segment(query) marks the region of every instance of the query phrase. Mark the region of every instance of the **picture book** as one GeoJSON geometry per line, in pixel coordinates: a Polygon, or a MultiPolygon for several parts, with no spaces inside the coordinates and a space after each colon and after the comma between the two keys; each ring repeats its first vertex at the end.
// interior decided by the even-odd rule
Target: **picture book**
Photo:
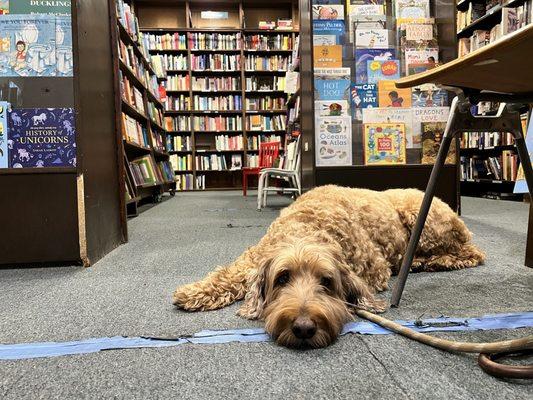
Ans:
{"type": "Polygon", "coordinates": [[[315,121],[315,154],[317,166],[339,166],[352,164],[352,139],[351,118],[349,117],[317,117],[315,121]]]}
{"type": "Polygon", "coordinates": [[[398,33],[398,38],[401,49],[417,49],[438,48],[437,33],[437,26],[433,18],[429,18],[425,19],[402,19],[397,21],[398,33]]]}
{"type": "Polygon", "coordinates": [[[56,16],[40,15],[5,15],[0,20],[0,77],[23,76],[56,76],[56,16]]]}
{"type": "Polygon", "coordinates": [[[377,60],[367,60],[367,73],[368,77],[367,82],[370,83],[377,83],[381,80],[395,80],[400,78],[400,64],[399,60],[389,60],[385,61],[377,60]]]}
{"type": "Polygon", "coordinates": [[[367,61],[371,61],[375,60],[380,61],[386,61],[395,59],[396,52],[394,48],[388,49],[355,49],[355,66],[356,82],[361,84],[368,83],[367,61]]]}
{"type": "Polygon", "coordinates": [[[76,167],[76,151],[74,111],[72,108],[40,108],[38,109],[13,109],[9,115],[9,159],[11,168],[60,167],[76,167]]]}
{"type": "Polygon", "coordinates": [[[364,29],[356,29],[354,35],[354,43],[356,47],[361,48],[369,48],[388,49],[392,43],[390,39],[391,31],[384,29],[364,29]]]}
{"type": "Polygon", "coordinates": [[[420,86],[412,88],[412,107],[443,107],[448,105],[448,93],[446,90],[438,88],[436,85],[430,84],[425,84],[420,86]]]}
{"type": "Polygon", "coordinates": [[[394,4],[395,6],[395,14],[396,18],[430,18],[430,0],[395,0],[394,4]]]}
{"type": "Polygon", "coordinates": [[[349,104],[347,100],[342,100],[320,101],[314,101],[315,116],[321,117],[344,116],[349,116],[349,104]]]}
{"type": "Polygon", "coordinates": [[[407,68],[407,75],[413,75],[415,74],[424,72],[435,67],[435,64],[427,63],[411,63],[407,68]]]}
{"type": "Polygon", "coordinates": [[[332,46],[337,44],[337,36],[333,35],[320,35],[316,34],[318,35],[313,35],[313,46],[332,46]]]}
{"type": "Polygon", "coordinates": [[[8,116],[9,104],[8,102],[0,101],[0,168],[8,168],[9,164],[8,161],[8,116]]]}
{"type": "Polygon", "coordinates": [[[378,81],[378,91],[379,107],[385,108],[390,107],[395,107],[404,108],[411,107],[411,88],[406,88],[402,89],[396,88],[395,81],[384,80],[378,81]]]}
{"type": "Polygon", "coordinates": [[[450,107],[412,107],[412,148],[420,148],[422,145],[422,133],[421,129],[422,123],[428,123],[447,122],[449,115],[450,107]]]}
{"type": "Polygon", "coordinates": [[[353,84],[351,90],[352,112],[354,120],[362,120],[363,116],[363,109],[369,108],[373,108],[378,107],[378,96],[376,84],[353,84]]]}
{"type": "MultiPolygon", "coordinates": [[[[446,122],[428,122],[421,124],[422,138],[422,155],[421,164],[434,164],[440,147],[446,126],[446,122]]],[[[456,150],[455,141],[453,141],[446,159],[444,163],[453,164],[456,162],[456,150]]]]}
{"type": "Polygon", "coordinates": [[[363,130],[364,132],[364,159],[365,165],[386,164],[406,164],[406,145],[405,128],[403,124],[399,123],[373,123],[371,124],[364,124],[363,130]]]}
{"type": "Polygon", "coordinates": [[[385,15],[385,4],[378,4],[368,3],[366,4],[352,4],[350,7],[350,14],[358,16],[385,15]]]}
{"type": "MultiPolygon", "coordinates": [[[[413,138],[414,125],[413,122],[413,113],[412,108],[402,108],[391,107],[387,108],[367,108],[363,110],[363,117],[362,121],[364,124],[381,123],[399,123],[403,124],[405,131],[406,144],[407,148],[411,148],[416,147],[413,138]]],[[[418,148],[420,148],[420,138],[419,140],[418,148]]],[[[418,132],[421,130],[418,127],[418,132]]],[[[420,126],[419,122],[418,126],[420,126]]]]}
{"type": "Polygon", "coordinates": [[[333,68],[329,69],[314,69],[314,78],[315,100],[349,100],[350,84],[351,80],[350,75],[350,68],[333,68]]]}
{"type": "Polygon", "coordinates": [[[71,16],[58,16],[56,19],[56,72],[57,76],[68,77],[73,77],[73,58],[72,35],[72,21],[71,16]]]}
{"type": "Polygon", "coordinates": [[[0,15],[10,14],[9,13],[9,4],[10,0],[0,0],[0,15]]]}
{"type": "Polygon", "coordinates": [[[366,15],[362,15],[354,13],[349,14],[349,38],[350,42],[354,42],[355,39],[354,34],[355,30],[360,29],[386,29],[392,20],[383,14],[378,15],[372,14],[366,15]]]}
{"type": "Polygon", "coordinates": [[[408,73],[410,66],[414,64],[427,64],[427,69],[431,69],[437,66],[439,61],[439,52],[438,48],[429,48],[425,49],[405,49],[404,53],[405,59],[405,65],[406,73],[408,73]]]}
{"type": "Polygon", "coordinates": [[[65,15],[71,15],[71,0],[53,1],[20,0],[8,0],[10,14],[42,14],[65,15]]]}
{"type": "Polygon", "coordinates": [[[318,35],[324,36],[322,35],[336,36],[335,44],[343,44],[344,40],[345,32],[345,25],[343,20],[313,20],[313,36],[318,35]]]}
{"type": "Polygon", "coordinates": [[[312,12],[313,20],[344,20],[344,4],[320,4],[318,5],[312,5],[312,12]]]}
{"type": "Polygon", "coordinates": [[[332,45],[328,46],[314,46],[313,50],[314,58],[314,68],[338,68],[342,67],[342,45],[332,45]]]}

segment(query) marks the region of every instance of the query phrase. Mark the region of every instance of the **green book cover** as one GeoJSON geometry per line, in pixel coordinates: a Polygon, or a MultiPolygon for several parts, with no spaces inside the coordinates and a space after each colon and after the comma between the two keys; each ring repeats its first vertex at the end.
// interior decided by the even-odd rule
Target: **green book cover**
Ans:
{"type": "Polygon", "coordinates": [[[37,14],[71,15],[71,0],[17,0],[15,1],[11,0],[9,3],[9,14],[37,14]]]}

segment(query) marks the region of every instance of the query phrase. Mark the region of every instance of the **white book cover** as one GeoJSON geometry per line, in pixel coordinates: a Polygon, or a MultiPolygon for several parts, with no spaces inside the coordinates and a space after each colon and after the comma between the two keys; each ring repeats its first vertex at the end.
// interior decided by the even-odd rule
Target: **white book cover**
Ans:
{"type": "Polygon", "coordinates": [[[376,48],[380,49],[389,48],[390,39],[391,31],[384,29],[366,29],[356,29],[354,34],[355,46],[358,48],[376,48]]]}
{"type": "Polygon", "coordinates": [[[449,107],[413,107],[412,110],[413,129],[412,132],[414,147],[421,148],[422,144],[422,123],[429,122],[447,122],[448,120],[450,109],[449,107]]]}
{"type": "Polygon", "coordinates": [[[317,166],[340,166],[352,164],[352,132],[351,117],[315,117],[315,154],[317,166]]]}
{"type": "Polygon", "coordinates": [[[313,46],[329,46],[336,45],[336,36],[334,35],[313,35],[313,46]]]}
{"type": "Polygon", "coordinates": [[[312,5],[312,12],[313,20],[344,20],[344,4],[325,4],[323,5],[312,5]]]}
{"type": "Polygon", "coordinates": [[[430,18],[430,0],[395,0],[395,14],[396,18],[430,18]]]}
{"type": "Polygon", "coordinates": [[[315,101],[315,116],[321,117],[342,116],[349,116],[349,102],[346,100],[327,100],[323,101],[315,101]]]}
{"type": "Polygon", "coordinates": [[[351,6],[350,11],[350,15],[361,16],[368,16],[381,15],[385,14],[385,6],[378,4],[355,4],[351,6]]]}

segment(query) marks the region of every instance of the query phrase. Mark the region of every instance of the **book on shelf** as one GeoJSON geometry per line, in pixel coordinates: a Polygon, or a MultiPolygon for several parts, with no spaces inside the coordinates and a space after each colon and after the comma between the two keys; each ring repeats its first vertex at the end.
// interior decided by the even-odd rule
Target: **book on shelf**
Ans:
{"type": "Polygon", "coordinates": [[[425,84],[412,88],[412,107],[445,107],[448,103],[448,92],[444,89],[442,89],[432,84],[425,84]]]}
{"type": "Polygon", "coordinates": [[[167,76],[171,71],[182,71],[187,72],[188,68],[188,56],[182,54],[178,55],[166,54],[153,54],[150,58],[152,66],[154,70],[158,77],[163,78],[167,76]]]}
{"type": "Polygon", "coordinates": [[[255,34],[253,35],[246,35],[244,43],[245,43],[245,49],[250,50],[275,51],[273,50],[284,50],[288,51],[293,49],[293,40],[291,35],[287,34],[278,34],[274,35],[270,34],[265,35],[263,34],[255,34]]]}
{"type": "Polygon", "coordinates": [[[277,22],[276,30],[281,30],[279,31],[288,30],[293,30],[293,20],[291,19],[286,18],[282,19],[278,19],[277,22]]]}
{"type": "Polygon", "coordinates": [[[144,101],[143,96],[141,92],[138,88],[131,84],[130,80],[125,76],[123,75],[122,71],[119,71],[119,78],[121,95],[123,100],[129,105],[135,109],[140,113],[144,115],[145,113],[144,101]]]}
{"type": "Polygon", "coordinates": [[[463,132],[460,137],[461,144],[461,148],[466,149],[477,149],[484,150],[493,149],[500,146],[511,146],[515,145],[515,141],[513,135],[509,133],[493,132],[463,132]]]}
{"type": "Polygon", "coordinates": [[[170,131],[190,131],[191,127],[190,122],[190,117],[185,115],[175,116],[174,117],[166,116],[164,118],[164,126],[165,130],[170,131]]]}
{"type": "Polygon", "coordinates": [[[314,45],[313,48],[313,52],[314,68],[338,68],[342,67],[342,59],[343,45],[314,45]]]}
{"type": "Polygon", "coordinates": [[[187,39],[185,34],[181,34],[177,32],[172,33],[160,34],[145,33],[144,35],[147,46],[149,50],[187,50],[187,39]]]}
{"type": "Polygon", "coordinates": [[[151,155],[147,155],[135,159],[130,162],[130,169],[132,173],[136,186],[153,185],[159,183],[163,181],[161,174],[161,172],[157,167],[154,160],[151,155]]]}
{"type": "Polygon", "coordinates": [[[128,142],[136,144],[143,147],[148,147],[148,133],[146,127],[134,118],[122,112],[122,123],[121,125],[123,138],[128,142]]]}
{"type": "Polygon", "coordinates": [[[351,81],[350,74],[350,68],[336,68],[332,69],[314,69],[314,80],[315,100],[349,100],[350,96],[350,85],[351,81]]]}
{"type": "Polygon", "coordinates": [[[504,151],[501,156],[491,156],[487,157],[479,156],[461,156],[460,163],[460,172],[461,180],[465,181],[474,180],[501,181],[516,181],[518,168],[518,156],[516,153],[509,151],[504,151]]]}
{"type": "Polygon", "coordinates": [[[396,18],[430,18],[430,0],[395,0],[394,5],[394,9],[396,18]]]}
{"type": "Polygon", "coordinates": [[[283,91],[286,89],[287,81],[286,76],[262,76],[258,75],[256,76],[247,76],[245,79],[246,91],[283,91]]]}
{"type": "Polygon", "coordinates": [[[300,85],[300,73],[298,72],[291,71],[287,71],[285,78],[285,85],[284,92],[288,94],[292,94],[296,93],[299,89],[300,85]]]}
{"type": "Polygon", "coordinates": [[[344,4],[313,4],[312,7],[312,20],[344,20],[344,4]]]}
{"type": "Polygon", "coordinates": [[[277,115],[273,116],[258,115],[246,116],[247,131],[281,131],[286,129],[286,116],[277,115]]]}
{"type": "Polygon", "coordinates": [[[169,151],[190,151],[192,150],[191,143],[191,137],[189,136],[183,135],[169,136],[171,135],[167,136],[167,140],[170,142],[166,149],[169,151]]]}
{"type": "Polygon", "coordinates": [[[272,21],[265,21],[261,20],[263,21],[259,21],[258,25],[258,29],[265,30],[272,30],[276,28],[276,22],[272,21]]]}
{"type": "Polygon", "coordinates": [[[205,131],[209,132],[224,131],[242,131],[242,116],[194,116],[192,122],[194,131],[197,132],[205,131]]]}
{"type": "Polygon", "coordinates": [[[387,61],[396,59],[396,51],[394,48],[382,49],[361,49],[357,48],[359,49],[355,49],[355,66],[356,82],[359,84],[364,84],[368,83],[368,61],[387,61]]]}
{"type": "Polygon", "coordinates": [[[191,60],[191,67],[193,70],[204,71],[236,71],[240,70],[241,60],[241,55],[227,54],[192,54],[190,58],[191,60]]]}
{"type": "Polygon", "coordinates": [[[292,56],[279,55],[263,56],[265,55],[248,54],[245,59],[245,67],[246,71],[287,71],[290,64],[292,60],[292,56]]]}
{"type": "Polygon", "coordinates": [[[246,98],[246,111],[271,111],[284,110],[286,106],[286,101],[285,97],[276,97],[267,95],[265,96],[257,97],[249,98],[251,97],[246,98]]]}
{"type": "Polygon", "coordinates": [[[175,181],[175,174],[172,165],[169,161],[160,161],[158,164],[159,169],[164,182],[170,183],[175,181]]]}
{"type": "Polygon", "coordinates": [[[358,27],[354,32],[354,44],[356,48],[369,48],[384,49],[388,49],[393,46],[393,39],[392,41],[393,32],[388,29],[360,28],[358,27]]]}
{"type": "MultiPolygon", "coordinates": [[[[421,124],[422,136],[422,155],[421,164],[434,164],[443,138],[446,127],[446,122],[427,122],[421,124]]],[[[455,164],[456,160],[456,150],[455,139],[451,145],[445,161],[446,164],[455,164]]]]}
{"type": "Polygon", "coordinates": [[[238,154],[234,154],[229,157],[228,155],[229,162],[224,155],[213,154],[209,155],[198,155],[195,157],[196,169],[198,171],[223,171],[242,168],[242,155],[238,154]]]}
{"type": "Polygon", "coordinates": [[[193,174],[178,174],[175,176],[176,188],[177,191],[181,191],[194,190],[194,179],[193,174]]]}
{"type": "Polygon", "coordinates": [[[385,61],[379,60],[367,60],[367,83],[377,83],[383,80],[396,80],[400,78],[400,60],[389,60],[385,61]]]}
{"type": "Polygon", "coordinates": [[[168,76],[166,80],[162,84],[166,91],[185,91],[190,89],[190,78],[189,74],[180,74],[168,76]]]}
{"type": "Polygon", "coordinates": [[[237,50],[241,49],[241,34],[240,32],[232,34],[217,33],[190,32],[188,41],[190,50],[237,50]]]}
{"type": "MultiPolygon", "coordinates": [[[[362,120],[363,110],[367,108],[374,108],[379,107],[378,98],[378,88],[376,84],[362,83],[364,84],[353,84],[351,88],[351,95],[352,113],[353,119],[358,120],[362,120]]],[[[314,102],[317,103],[323,103],[321,102],[314,102]]]]}
{"type": "Polygon", "coordinates": [[[185,155],[181,155],[174,154],[170,155],[169,160],[174,171],[188,171],[192,170],[193,162],[192,156],[191,154],[185,155]]]}
{"type": "Polygon", "coordinates": [[[216,135],[215,138],[215,146],[217,151],[232,151],[243,150],[244,146],[243,145],[243,136],[237,135],[229,136],[231,135],[216,135]]]}
{"type": "Polygon", "coordinates": [[[236,91],[241,90],[241,79],[231,76],[227,77],[193,77],[192,86],[193,91],[236,91]]]}
{"type": "MultiPolygon", "coordinates": [[[[260,148],[261,143],[264,143],[277,142],[281,143],[282,137],[279,135],[273,134],[267,135],[269,134],[264,134],[260,135],[255,135],[248,137],[247,144],[247,150],[258,151],[260,148]]],[[[246,165],[250,166],[249,164],[246,165]]]]}
{"type": "Polygon", "coordinates": [[[191,105],[190,98],[188,94],[181,94],[179,95],[169,95],[166,100],[164,104],[165,108],[165,111],[187,111],[191,109],[191,105]]]}
{"type": "Polygon", "coordinates": [[[193,106],[195,110],[214,111],[223,111],[242,110],[242,96],[240,95],[209,96],[193,95],[193,106]]]}
{"type": "Polygon", "coordinates": [[[364,124],[363,130],[364,134],[364,155],[365,165],[384,164],[406,164],[406,141],[405,128],[404,124],[397,123],[372,124],[364,124]]]}

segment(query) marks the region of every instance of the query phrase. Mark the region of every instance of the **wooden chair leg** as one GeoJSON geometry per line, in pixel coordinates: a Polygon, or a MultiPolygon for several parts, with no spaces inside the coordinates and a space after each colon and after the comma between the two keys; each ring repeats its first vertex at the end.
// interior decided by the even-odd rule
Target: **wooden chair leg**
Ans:
{"type": "Polygon", "coordinates": [[[246,197],[247,195],[247,185],[248,175],[247,173],[243,171],[243,196],[246,197]]]}

